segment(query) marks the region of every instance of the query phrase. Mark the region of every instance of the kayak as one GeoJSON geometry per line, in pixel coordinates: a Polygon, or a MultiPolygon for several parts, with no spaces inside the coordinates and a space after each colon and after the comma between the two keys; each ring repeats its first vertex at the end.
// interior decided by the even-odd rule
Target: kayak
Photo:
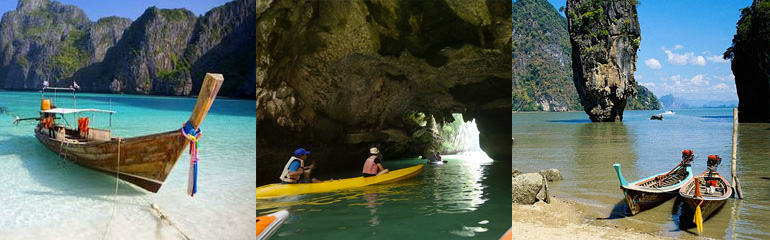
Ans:
{"type": "Polygon", "coordinates": [[[257,240],[266,240],[270,238],[281,226],[285,222],[289,215],[288,211],[282,210],[277,212],[257,217],[256,220],[256,230],[257,240]]]}
{"type": "Polygon", "coordinates": [[[412,167],[391,171],[385,174],[366,178],[362,177],[349,178],[338,180],[332,180],[319,183],[282,184],[280,183],[266,185],[256,188],[256,198],[271,198],[294,195],[315,193],[330,192],[351,188],[360,187],[369,185],[390,183],[413,177],[419,174],[423,169],[424,165],[417,165],[412,167]]]}
{"type": "Polygon", "coordinates": [[[446,161],[441,161],[431,162],[429,161],[425,164],[435,164],[439,165],[449,163],[446,161]]]}

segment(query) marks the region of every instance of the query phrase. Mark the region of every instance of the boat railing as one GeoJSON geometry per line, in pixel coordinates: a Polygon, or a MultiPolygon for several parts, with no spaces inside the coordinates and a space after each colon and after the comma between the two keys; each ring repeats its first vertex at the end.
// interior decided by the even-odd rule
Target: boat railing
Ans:
{"type": "Polygon", "coordinates": [[[53,104],[55,105],[57,101],[57,92],[60,91],[71,91],[73,95],[73,108],[77,108],[76,101],[76,89],[71,87],[67,88],[55,87],[44,87],[41,91],[41,99],[45,99],[45,94],[46,90],[53,90],[53,98],[54,96],[52,103],[53,104]]]}

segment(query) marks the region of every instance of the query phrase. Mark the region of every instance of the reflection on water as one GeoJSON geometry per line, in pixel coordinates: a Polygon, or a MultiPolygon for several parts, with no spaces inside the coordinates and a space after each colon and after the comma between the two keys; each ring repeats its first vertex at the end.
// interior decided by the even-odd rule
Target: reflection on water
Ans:
{"type": "MultiPolygon", "coordinates": [[[[728,176],[731,168],[732,109],[687,109],[668,114],[663,121],[649,121],[649,116],[660,111],[626,111],[624,123],[585,123],[577,120],[587,119],[584,113],[536,113],[512,114],[512,130],[517,143],[513,148],[513,167],[528,172],[551,168],[558,168],[566,179],[551,185],[553,194],[580,202],[589,221],[632,228],[646,232],[653,232],[672,237],[693,237],[692,213],[675,198],[635,216],[628,216],[628,209],[615,174],[611,167],[612,163],[621,163],[624,176],[630,181],[669,170],[679,162],[682,149],[693,149],[695,154],[694,171],[698,174],[706,169],[706,156],[710,154],[720,155],[724,160],[718,170],[728,176]]],[[[738,159],[737,169],[746,200],[729,199],[721,211],[705,222],[702,236],[718,238],[770,239],[770,185],[770,174],[767,170],[770,165],[770,124],[741,124],[739,128],[738,159]]]]}
{"type": "MultiPolygon", "coordinates": [[[[500,167],[503,163],[493,162],[487,158],[472,156],[449,155],[442,157],[450,163],[442,165],[426,165],[422,173],[416,177],[391,184],[369,186],[330,193],[312,194],[263,200],[257,200],[257,214],[261,215],[284,209],[290,211],[290,219],[273,238],[280,239],[315,239],[319,236],[331,239],[337,237],[344,239],[396,239],[400,238],[427,239],[473,237],[484,239],[499,238],[510,226],[510,216],[501,213],[510,209],[508,194],[509,186],[505,181],[492,181],[492,179],[500,179],[507,175],[508,167],[500,167]]],[[[398,169],[424,163],[425,160],[409,159],[383,162],[390,169],[398,169]]],[[[346,175],[351,173],[340,173],[346,175]]]]}

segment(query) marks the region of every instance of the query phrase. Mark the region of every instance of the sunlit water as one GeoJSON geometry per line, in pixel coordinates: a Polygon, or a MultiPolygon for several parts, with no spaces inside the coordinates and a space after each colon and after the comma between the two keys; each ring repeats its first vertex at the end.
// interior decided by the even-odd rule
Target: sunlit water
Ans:
{"type": "MultiPolygon", "coordinates": [[[[311,194],[264,200],[257,200],[257,214],[261,215],[284,209],[290,211],[290,218],[272,239],[465,239],[469,238],[482,239],[498,239],[510,226],[510,185],[507,181],[509,165],[501,162],[494,162],[485,156],[446,155],[442,158],[450,163],[442,165],[426,165],[418,176],[391,184],[369,186],[331,193],[311,194]]],[[[393,170],[425,163],[425,160],[415,159],[384,161],[385,167],[393,170]]],[[[359,172],[336,173],[332,176],[316,176],[323,179],[361,176],[359,172]]]]}
{"type": "MultiPolygon", "coordinates": [[[[101,239],[106,232],[107,239],[178,239],[181,235],[176,229],[158,218],[150,208],[150,203],[155,203],[179,229],[192,239],[254,239],[254,197],[256,163],[255,116],[255,101],[217,99],[200,127],[203,132],[199,154],[198,193],[193,197],[186,195],[189,154],[185,151],[158,193],[151,193],[127,183],[121,183],[116,198],[114,177],[65,162],[38,142],[34,136],[32,123],[23,123],[18,126],[12,126],[13,116],[35,117],[40,106],[40,94],[32,92],[0,92],[0,107],[7,111],[0,113],[0,233],[0,239],[101,239]],[[114,215],[110,217],[114,205],[114,215]]],[[[94,94],[77,94],[78,108],[99,108],[117,111],[112,120],[113,134],[123,137],[135,136],[177,129],[188,119],[195,102],[195,98],[181,98],[94,94]]],[[[93,125],[109,126],[108,117],[97,115],[93,125]]],[[[68,95],[59,95],[57,106],[70,107],[71,101],[64,101],[68,95]]]]}
{"type": "MultiPolygon", "coordinates": [[[[664,114],[664,121],[649,120],[650,115],[660,113],[664,111],[625,111],[623,123],[590,123],[584,112],[557,113],[515,113],[512,117],[512,131],[516,140],[513,150],[513,167],[528,172],[549,168],[558,168],[566,179],[551,185],[553,194],[582,203],[588,221],[600,224],[612,224],[671,237],[691,237],[696,232],[690,216],[681,216],[681,203],[673,199],[635,216],[627,216],[627,207],[616,176],[612,167],[612,163],[621,163],[624,177],[630,182],[640,178],[669,170],[681,161],[681,150],[693,149],[696,157],[692,168],[698,175],[706,169],[706,156],[710,154],[720,155],[723,160],[718,170],[725,176],[731,176],[732,109],[682,109],[673,114],[664,114]]],[[[737,172],[742,184],[745,200],[729,199],[721,210],[705,222],[703,236],[717,238],[770,239],[770,144],[770,124],[739,124],[737,172]]]]}

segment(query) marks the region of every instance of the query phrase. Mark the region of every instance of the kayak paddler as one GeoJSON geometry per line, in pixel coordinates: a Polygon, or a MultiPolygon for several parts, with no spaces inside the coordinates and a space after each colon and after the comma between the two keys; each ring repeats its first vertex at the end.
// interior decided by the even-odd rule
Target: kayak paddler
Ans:
{"type": "MultiPolygon", "coordinates": [[[[294,155],[290,158],[286,164],[280,177],[281,181],[286,184],[297,183],[301,183],[301,176],[306,173],[308,176],[315,167],[315,165],[305,166],[304,162],[307,158],[307,157],[311,152],[304,149],[304,148],[300,148],[294,151],[294,155]]],[[[322,182],[315,178],[312,178],[311,182],[315,183],[322,182]]]]}
{"type": "Polygon", "coordinates": [[[429,162],[434,163],[438,161],[436,154],[435,155],[434,150],[430,150],[430,155],[429,153],[428,158],[429,162]]]}
{"type": "Polygon", "coordinates": [[[382,166],[381,158],[379,157],[379,153],[378,148],[374,147],[370,149],[370,156],[366,159],[362,173],[364,177],[369,177],[376,176],[382,174],[388,173],[390,171],[382,166]]]}

